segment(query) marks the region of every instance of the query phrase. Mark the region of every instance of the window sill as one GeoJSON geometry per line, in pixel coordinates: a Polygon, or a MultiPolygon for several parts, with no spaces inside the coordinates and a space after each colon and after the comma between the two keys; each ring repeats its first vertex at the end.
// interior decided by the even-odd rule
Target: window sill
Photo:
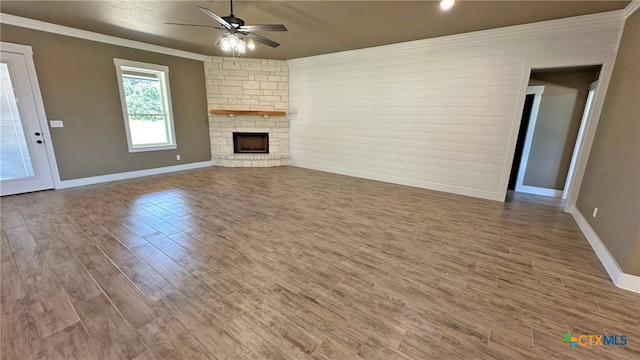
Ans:
{"type": "Polygon", "coordinates": [[[152,146],[144,147],[140,147],[130,148],[128,149],[130,153],[141,152],[155,151],[168,150],[177,149],[177,145],[173,144],[175,145],[152,146]]]}

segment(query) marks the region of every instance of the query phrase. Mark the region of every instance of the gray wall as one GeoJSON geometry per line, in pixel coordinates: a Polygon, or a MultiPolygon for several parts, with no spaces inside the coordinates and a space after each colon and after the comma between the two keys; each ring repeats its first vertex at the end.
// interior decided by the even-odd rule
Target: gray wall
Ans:
{"type": "Polygon", "coordinates": [[[563,190],[587,98],[590,83],[597,79],[600,66],[581,69],[560,69],[552,71],[533,71],[529,85],[545,85],[545,90],[542,96],[541,102],[524,179],[524,185],[552,189],[563,190]]]}
{"type": "Polygon", "coordinates": [[[624,272],[640,276],[640,40],[640,11],[636,11],[627,20],[609,87],[607,93],[577,203],[577,207],[591,225],[624,272]],[[600,208],[596,218],[591,217],[594,207],[600,208]]]}
{"type": "Polygon", "coordinates": [[[50,128],[61,180],[65,180],[211,160],[208,131],[204,68],[203,62],[85,40],[2,24],[0,31],[0,39],[4,42],[32,45],[34,54],[34,60],[48,119],[64,120],[64,128],[50,128]],[[169,71],[177,146],[176,150],[129,153],[113,58],[118,58],[164,65],[169,66],[169,71]],[[176,154],[181,154],[182,161],[176,161],[176,154]]]}

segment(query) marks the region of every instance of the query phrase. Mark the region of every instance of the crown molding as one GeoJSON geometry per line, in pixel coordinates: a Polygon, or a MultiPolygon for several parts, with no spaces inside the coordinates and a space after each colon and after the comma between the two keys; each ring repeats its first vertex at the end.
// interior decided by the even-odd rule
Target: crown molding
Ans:
{"type": "Polygon", "coordinates": [[[74,28],[31,19],[8,14],[0,13],[0,24],[5,24],[72,37],[93,41],[157,53],[196,60],[204,62],[207,56],[202,54],[195,53],[161,46],[132,40],[111,36],[74,28]]]}
{"type": "Polygon", "coordinates": [[[627,6],[624,10],[624,17],[625,19],[632,15],[639,7],[640,9],[640,0],[632,0],[627,6]]]}

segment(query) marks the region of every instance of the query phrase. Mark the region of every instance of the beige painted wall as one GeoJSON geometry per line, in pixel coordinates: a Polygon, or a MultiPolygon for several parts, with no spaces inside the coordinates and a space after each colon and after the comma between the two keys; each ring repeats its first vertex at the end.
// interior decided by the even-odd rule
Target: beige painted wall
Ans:
{"type": "Polygon", "coordinates": [[[577,203],[578,208],[588,221],[624,272],[640,276],[640,43],[640,11],[636,11],[626,22],[615,65],[582,184],[577,203]],[[591,217],[594,207],[600,208],[596,218],[591,217]]]}
{"type": "Polygon", "coordinates": [[[48,33],[3,24],[0,29],[0,40],[6,42],[29,45],[33,46],[34,60],[48,119],[64,120],[64,128],[54,128],[50,129],[61,179],[65,180],[211,160],[208,132],[204,69],[203,62],[48,33]],[[127,142],[113,58],[118,58],[164,65],[169,66],[169,71],[177,146],[176,150],[128,153],[127,142]],[[176,154],[181,154],[182,161],[176,161],[176,154]]]}
{"type": "Polygon", "coordinates": [[[530,82],[530,85],[544,85],[545,89],[541,100],[523,183],[525,185],[551,189],[563,189],[568,169],[568,164],[565,168],[561,162],[565,148],[570,146],[570,136],[569,131],[572,127],[573,110],[577,99],[578,90],[543,81],[530,82]]]}
{"type": "Polygon", "coordinates": [[[544,188],[563,190],[588,94],[590,83],[597,79],[600,67],[592,67],[583,69],[563,69],[551,71],[533,71],[529,85],[546,85],[542,98],[533,139],[523,183],[526,185],[544,188]]]}

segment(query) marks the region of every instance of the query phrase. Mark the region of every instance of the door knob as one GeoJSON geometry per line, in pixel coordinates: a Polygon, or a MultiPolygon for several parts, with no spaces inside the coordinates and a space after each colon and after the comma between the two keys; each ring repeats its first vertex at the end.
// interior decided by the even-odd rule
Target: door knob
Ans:
{"type": "Polygon", "coordinates": [[[34,136],[35,134],[35,136],[39,136],[42,134],[39,132],[35,132],[34,136]]]}
{"type": "Polygon", "coordinates": [[[37,140],[36,143],[41,144],[44,142],[41,140],[37,140]]]}

